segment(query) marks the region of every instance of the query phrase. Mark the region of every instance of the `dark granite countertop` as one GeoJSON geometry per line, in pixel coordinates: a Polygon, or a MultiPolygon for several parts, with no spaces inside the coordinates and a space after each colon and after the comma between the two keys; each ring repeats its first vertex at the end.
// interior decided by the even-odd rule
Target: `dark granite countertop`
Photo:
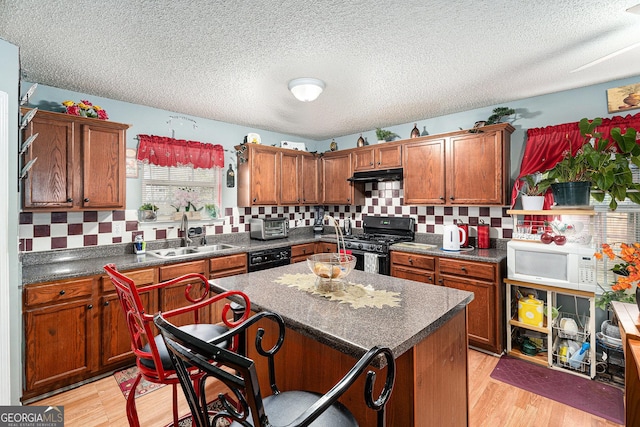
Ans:
{"type": "Polygon", "coordinates": [[[377,290],[385,290],[399,293],[400,303],[396,308],[385,305],[381,308],[369,307],[353,308],[350,304],[333,300],[273,281],[287,274],[311,274],[306,262],[209,281],[216,290],[241,290],[249,296],[253,310],[261,311],[266,310],[276,312],[284,318],[288,327],[355,358],[361,357],[367,350],[376,345],[389,347],[396,358],[431,334],[473,300],[473,293],[454,289],[354,270],[346,278],[347,282],[371,286],[377,290]]]}
{"type": "MultiPolygon", "coordinates": [[[[212,253],[199,254],[173,259],[160,259],[147,254],[143,255],[132,254],[132,243],[75,249],[28,253],[22,254],[22,285],[80,277],[104,274],[103,266],[108,263],[113,263],[121,270],[158,266],[218,257],[270,248],[275,248],[320,241],[336,242],[335,235],[329,232],[320,236],[314,236],[311,227],[293,230],[289,238],[263,241],[249,239],[249,233],[237,233],[208,237],[208,244],[226,243],[237,247],[212,253]]],[[[487,262],[500,262],[506,258],[506,242],[504,248],[481,249],[465,252],[445,252],[437,248],[425,250],[417,246],[411,247],[393,245],[390,249],[440,256],[487,262]]],[[[148,250],[178,247],[181,239],[148,242],[148,250]]],[[[416,243],[431,243],[441,241],[441,236],[435,235],[416,234],[416,243]]]]}

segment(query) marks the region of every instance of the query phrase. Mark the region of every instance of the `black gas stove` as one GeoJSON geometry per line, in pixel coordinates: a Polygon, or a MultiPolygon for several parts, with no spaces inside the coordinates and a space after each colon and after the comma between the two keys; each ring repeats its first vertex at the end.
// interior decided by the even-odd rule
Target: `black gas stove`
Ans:
{"type": "Polygon", "coordinates": [[[363,234],[344,236],[345,249],[350,250],[357,260],[355,269],[374,272],[390,275],[389,247],[396,243],[410,241],[414,241],[415,231],[415,222],[414,218],[398,217],[368,216],[363,219],[363,234]],[[378,262],[369,262],[364,258],[369,258],[369,261],[374,258],[378,262]]]}

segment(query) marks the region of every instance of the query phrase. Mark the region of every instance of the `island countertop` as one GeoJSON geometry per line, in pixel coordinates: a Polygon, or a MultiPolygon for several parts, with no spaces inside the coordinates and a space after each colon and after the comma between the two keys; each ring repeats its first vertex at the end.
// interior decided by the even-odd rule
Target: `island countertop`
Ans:
{"type": "Polygon", "coordinates": [[[277,281],[287,276],[288,282],[292,282],[292,275],[301,275],[300,280],[309,280],[304,277],[312,274],[305,262],[236,276],[210,280],[215,291],[238,290],[245,292],[250,298],[253,310],[275,312],[281,315],[289,328],[352,357],[358,358],[375,345],[389,347],[396,358],[437,330],[451,318],[465,308],[473,299],[473,293],[450,288],[354,270],[344,279],[351,284],[368,285],[387,296],[397,293],[398,303],[390,305],[355,307],[348,302],[334,300],[277,281]]]}

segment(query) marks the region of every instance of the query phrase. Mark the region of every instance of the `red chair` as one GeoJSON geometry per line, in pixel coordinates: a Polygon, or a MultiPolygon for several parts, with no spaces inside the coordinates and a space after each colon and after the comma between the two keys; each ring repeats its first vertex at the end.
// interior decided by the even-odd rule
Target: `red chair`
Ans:
{"type": "MultiPolygon", "coordinates": [[[[126,317],[131,343],[139,373],[133,384],[132,389],[127,399],[127,416],[130,426],[139,427],[139,423],[135,401],[135,389],[142,378],[153,383],[170,384],[173,388],[173,425],[178,426],[177,387],[180,381],[176,374],[168,351],[161,335],[158,334],[153,322],[153,314],[146,313],[134,281],[118,271],[114,264],[106,264],[104,268],[116,289],[124,313],[126,317]]],[[[205,276],[195,273],[190,273],[174,279],[141,288],[145,292],[152,291],[184,283],[185,306],[163,312],[163,317],[170,318],[180,315],[183,322],[185,313],[190,317],[190,323],[179,327],[184,331],[206,341],[210,341],[245,321],[250,316],[250,299],[241,291],[229,291],[218,294],[213,293],[205,276]],[[233,320],[227,319],[232,304],[226,303],[222,311],[222,324],[213,324],[204,319],[200,319],[202,308],[235,295],[244,300],[243,315],[233,320]]],[[[197,390],[203,373],[195,367],[189,367],[189,375],[197,390]]],[[[240,343],[237,338],[217,345],[236,352],[240,343]]]]}

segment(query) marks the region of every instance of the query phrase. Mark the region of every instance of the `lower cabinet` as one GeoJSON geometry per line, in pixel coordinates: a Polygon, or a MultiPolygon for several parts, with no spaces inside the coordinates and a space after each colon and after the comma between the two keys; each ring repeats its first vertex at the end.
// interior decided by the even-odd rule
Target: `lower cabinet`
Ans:
{"type": "MultiPolygon", "coordinates": [[[[214,279],[247,273],[247,254],[244,253],[221,257],[213,258],[209,260],[209,279],[214,279]]],[[[221,318],[223,308],[227,301],[221,301],[215,303],[212,307],[212,318],[214,322],[218,322],[221,318]]],[[[231,319],[232,315],[230,312],[229,316],[231,319]]]]}
{"type": "Polygon", "coordinates": [[[474,293],[474,300],[467,306],[468,314],[468,336],[470,345],[498,354],[502,353],[504,346],[503,310],[504,304],[504,293],[502,285],[502,278],[504,267],[503,263],[491,263],[471,261],[420,254],[396,251],[391,251],[391,276],[468,291],[474,293]]]}
{"type": "MultiPolygon", "coordinates": [[[[208,272],[208,264],[207,260],[199,260],[197,261],[187,262],[166,266],[159,267],[159,281],[162,282],[170,280],[189,273],[199,273],[207,276],[208,272]]],[[[189,304],[185,291],[184,283],[166,287],[159,290],[159,310],[164,312],[170,310],[189,304]]],[[[193,313],[185,313],[171,318],[171,322],[178,326],[193,323],[193,313]]],[[[194,300],[202,297],[207,294],[206,289],[201,286],[195,286],[191,288],[188,296],[194,300]]],[[[212,317],[212,311],[211,307],[205,307],[200,309],[198,314],[200,317],[201,321],[211,321],[212,317]]],[[[201,283],[195,278],[192,283],[201,283]]]]}
{"type": "Polygon", "coordinates": [[[97,311],[94,306],[94,290],[97,278],[84,278],[73,280],[43,283],[26,287],[23,292],[23,313],[25,340],[24,355],[24,366],[25,372],[23,388],[23,401],[38,395],[79,381],[89,376],[98,366],[96,358],[98,348],[96,340],[97,333],[96,329],[97,311]]]}
{"type": "Polygon", "coordinates": [[[336,243],[324,242],[316,242],[315,247],[315,253],[327,253],[336,252],[337,254],[337,245],[336,243]]]}
{"type": "Polygon", "coordinates": [[[291,263],[304,262],[308,257],[308,256],[312,255],[316,253],[316,243],[306,243],[308,244],[293,245],[291,248],[291,263]]]}

